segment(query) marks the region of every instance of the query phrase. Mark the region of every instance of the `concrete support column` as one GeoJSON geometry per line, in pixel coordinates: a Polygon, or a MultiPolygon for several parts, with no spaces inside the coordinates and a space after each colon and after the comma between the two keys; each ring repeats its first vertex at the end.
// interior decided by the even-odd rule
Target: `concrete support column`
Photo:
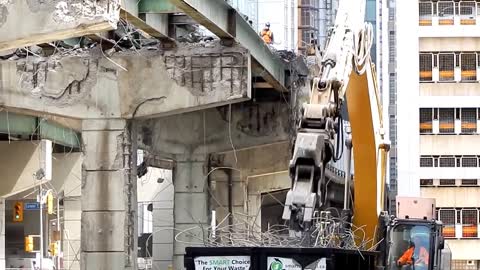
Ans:
{"type": "Polygon", "coordinates": [[[0,198],[0,270],[4,270],[6,266],[5,253],[5,224],[6,220],[5,219],[5,200],[2,198],[0,198]]]}
{"type": "Polygon", "coordinates": [[[82,176],[82,211],[81,220],[82,224],[81,235],[81,269],[88,270],[98,269],[103,270],[135,269],[137,254],[137,236],[135,232],[137,204],[136,199],[136,178],[132,177],[132,164],[137,149],[132,149],[132,144],[126,121],[118,119],[108,120],[84,120],[82,126],[82,137],[84,141],[84,156],[82,176]]]}
{"type": "Polygon", "coordinates": [[[174,235],[178,236],[174,243],[174,269],[183,269],[183,257],[186,246],[202,245],[204,237],[208,237],[208,233],[207,229],[209,225],[208,220],[208,208],[207,171],[207,163],[205,155],[186,155],[179,158],[177,156],[176,165],[173,174],[173,180],[175,192],[174,195],[174,220],[175,228],[174,235]]]}
{"type": "MultiPolygon", "coordinates": [[[[173,211],[174,187],[171,185],[172,181],[172,174],[169,172],[162,175],[164,178],[164,182],[158,186],[160,191],[153,199],[153,240],[152,244],[153,254],[153,269],[169,269],[169,266],[173,266],[174,232],[171,228],[174,226],[173,211]]],[[[154,167],[151,172],[155,180],[159,174],[154,174],[163,171],[154,167]]]]}

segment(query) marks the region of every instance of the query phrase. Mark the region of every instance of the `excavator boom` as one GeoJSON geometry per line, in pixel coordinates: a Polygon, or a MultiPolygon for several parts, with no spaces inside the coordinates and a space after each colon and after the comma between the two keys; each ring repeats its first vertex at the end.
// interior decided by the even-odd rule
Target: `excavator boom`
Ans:
{"type": "MultiPolygon", "coordinates": [[[[351,1],[341,0],[334,27],[322,56],[317,51],[316,56],[320,72],[313,78],[309,103],[305,104],[296,139],[294,151],[289,167],[292,184],[287,196],[282,219],[290,220],[291,232],[304,232],[310,229],[316,211],[323,206],[327,195],[325,172],[328,163],[339,159],[340,155],[335,143],[341,130],[342,118],[340,113],[346,97],[352,133],[351,141],[347,138],[347,155],[353,143],[355,153],[354,157],[355,167],[355,194],[353,203],[354,213],[353,223],[360,226],[366,225],[365,230],[367,237],[373,237],[379,214],[383,209],[383,187],[385,182],[386,160],[389,144],[384,138],[381,113],[382,112],[375,79],[376,75],[370,59],[370,51],[373,40],[372,26],[364,22],[365,1],[351,1]],[[354,211],[360,207],[363,211],[354,211]]],[[[348,198],[343,209],[350,213],[348,198]]],[[[349,183],[349,168],[345,183],[349,183]]],[[[347,186],[344,197],[349,198],[347,186]]]]}

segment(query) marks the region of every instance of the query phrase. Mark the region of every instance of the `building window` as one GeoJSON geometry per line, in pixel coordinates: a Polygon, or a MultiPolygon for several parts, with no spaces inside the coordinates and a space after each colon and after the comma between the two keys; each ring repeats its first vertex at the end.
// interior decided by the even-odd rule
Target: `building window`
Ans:
{"type": "Polygon", "coordinates": [[[461,80],[464,81],[475,81],[477,76],[476,72],[477,64],[476,59],[477,61],[477,57],[475,53],[463,53],[460,55],[461,69],[461,80]]]}
{"type": "Polygon", "coordinates": [[[477,261],[475,260],[452,260],[451,263],[451,270],[478,270],[477,265],[477,261]]]}
{"type": "Polygon", "coordinates": [[[439,133],[447,134],[454,133],[455,129],[454,128],[454,109],[452,108],[440,108],[439,111],[439,133]]]}
{"type": "Polygon", "coordinates": [[[433,158],[431,157],[422,157],[424,156],[420,157],[420,167],[433,167],[433,158]]]}
{"type": "Polygon", "coordinates": [[[301,0],[300,2],[300,6],[305,7],[314,7],[313,0],[301,0]]]}
{"type": "Polygon", "coordinates": [[[433,186],[433,179],[420,179],[420,186],[422,187],[426,187],[433,186]]]}
{"type": "Polygon", "coordinates": [[[456,180],[454,179],[440,179],[439,181],[440,186],[456,186],[456,180]]]}
{"type": "Polygon", "coordinates": [[[433,55],[430,53],[426,53],[424,54],[420,54],[419,58],[420,72],[420,81],[432,81],[433,77],[432,72],[432,61],[433,55]]]}
{"type": "Polygon", "coordinates": [[[454,23],[454,16],[455,12],[454,3],[453,1],[440,1],[438,2],[437,3],[437,8],[439,20],[439,25],[453,25],[454,23]]]}
{"type": "Polygon", "coordinates": [[[422,26],[431,26],[432,24],[433,2],[420,2],[419,5],[419,25],[422,26]]]}
{"type": "Polygon", "coordinates": [[[306,27],[314,27],[314,19],[313,12],[309,9],[302,9],[301,12],[301,26],[306,27]]]}
{"type": "Polygon", "coordinates": [[[421,108],[420,111],[420,133],[423,134],[427,134],[432,133],[432,122],[433,116],[432,109],[430,108],[421,108]]]}
{"type": "Polygon", "coordinates": [[[313,38],[314,32],[315,31],[309,30],[301,30],[302,36],[302,40],[300,41],[301,43],[301,47],[305,48],[309,43],[310,45],[313,38]]]}
{"type": "Polygon", "coordinates": [[[465,156],[463,157],[462,158],[462,167],[478,167],[478,161],[477,157],[473,156],[465,156]]]}
{"type": "Polygon", "coordinates": [[[440,157],[439,160],[439,167],[456,167],[455,164],[455,157],[451,156],[453,157],[440,157]]]}
{"type": "Polygon", "coordinates": [[[459,5],[460,21],[461,25],[475,25],[476,21],[476,9],[475,2],[473,1],[460,1],[459,5]]]}
{"type": "Polygon", "coordinates": [[[442,81],[454,81],[454,76],[455,58],[455,54],[451,53],[440,53],[439,56],[439,80],[442,81]]]}
{"type": "Polygon", "coordinates": [[[461,186],[477,186],[477,179],[462,179],[461,182],[461,186]]]}
{"type": "Polygon", "coordinates": [[[440,209],[438,212],[438,218],[444,225],[443,232],[443,236],[446,238],[454,238],[455,236],[455,220],[456,222],[455,213],[456,213],[455,209],[440,209]]]}
{"type": "Polygon", "coordinates": [[[475,108],[462,108],[461,111],[461,129],[462,133],[476,133],[477,131],[477,109],[475,108]]]}
{"type": "Polygon", "coordinates": [[[462,209],[462,237],[472,238],[476,238],[478,234],[477,232],[478,216],[478,210],[476,209],[462,209]]]}

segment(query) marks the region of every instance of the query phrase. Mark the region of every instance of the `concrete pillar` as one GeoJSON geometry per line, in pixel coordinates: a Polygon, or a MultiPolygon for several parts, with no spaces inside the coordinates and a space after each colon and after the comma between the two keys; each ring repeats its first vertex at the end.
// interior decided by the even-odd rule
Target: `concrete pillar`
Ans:
{"type": "Polygon", "coordinates": [[[5,206],[5,200],[2,198],[0,198],[0,270],[4,270],[6,266],[5,255],[5,206]]]}
{"type": "Polygon", "coordinates": [[[84,156],[82,176],[81,253],[81,269],[90,270],[95,269],[102,270],[135,269],[137,256],[136,214],[137,209],[136,194],[136,178],[132,177],[132,161],[136,155],[136,149],[132,149],[131,141],[126,121],[117,119],[108,120],[84,120],[82,126],[82,136],[84,143],[84,156]]]}
{"type": "Polygon", "coordinates": [[[174,243],[174,269],[184,269],[183,256],[185,251],[185,247],[189,246],[202,245],[204,237],[208,237],[208,233],[207,229],[209,225],[208,218],[208,201],[206,179],[207,174],[206,169],[207,164],[205,154],[200,155],[185,155],[176,159],[176,166],[173,173],[173,180],[175,192],[174,195],[174,219],[175,229],[174,233],[177,237],[174,243]]]}
{"type": "MultiPolygon", "coordinates": [[[[153,220],[153,240],[152,244],[153,254],[153,269],[169,269],[169,266],[173,266],[174,231],[172,228],[174,225],[173,212],[174,212],[173,208],[174,188],[172,185],[172,179],[171,170],[162,174],[164,181],[162,184],[158,184],[160,190],[153,199],[153,214],[152,212],[153,220]]],[[[163,171],[164,170],[154,168],[157,170],[163,171]]]]}
{"type": "Polygon", "coordinates": [[[64,216],[63,239],[64,239],[62,248],[64,261],[64,268],[74,270],[80,270],[80,262],[81,220],[81,196],[65,196],[64,199],[64,216]]]}
{"type": "Polygon", "coordinates": [[[65,154],[53,154],[53,174],[52,183],[58,191],[63,185],[63,211],[61,211],[63,221],[63,240],[62,244],[63,262],[63,268],[67,269],[76,270],[80,269],[81,216],[81,188],[82,180],[80,176],[81,172],[82,157],[80,153],[69,153],[65,154]]]}

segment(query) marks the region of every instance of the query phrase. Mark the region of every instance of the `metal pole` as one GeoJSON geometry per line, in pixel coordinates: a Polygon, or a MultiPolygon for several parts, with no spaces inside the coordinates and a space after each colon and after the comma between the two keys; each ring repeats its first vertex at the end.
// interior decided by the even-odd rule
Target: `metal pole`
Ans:
{"type": "Polygon", "coordinates": [[[57,256],[57,269],[58,269],[62,268],[60,266],[61,264],[60,255],[62,251],[61,244],[62,246],[63,234],[61,233],[60,218],[60,202],[59,204],[60,199],[58,194],[56,194],[57,198],[57,229],[59,236],[59,240],[57,240],[57,247],[58,251],[57,256]]]}
{"type": "Polygon", "coordinates": [[[44,246],[43,237],[43,204],[42,187],[42,183],[40,183],[39,188],[39,199],[40,203],[39,204],[39,208],[40,214],[39,212],[40,218],[40,252],[39,265],[39,269],[42,270],[42,269],[43,251],[44,246]]]}

